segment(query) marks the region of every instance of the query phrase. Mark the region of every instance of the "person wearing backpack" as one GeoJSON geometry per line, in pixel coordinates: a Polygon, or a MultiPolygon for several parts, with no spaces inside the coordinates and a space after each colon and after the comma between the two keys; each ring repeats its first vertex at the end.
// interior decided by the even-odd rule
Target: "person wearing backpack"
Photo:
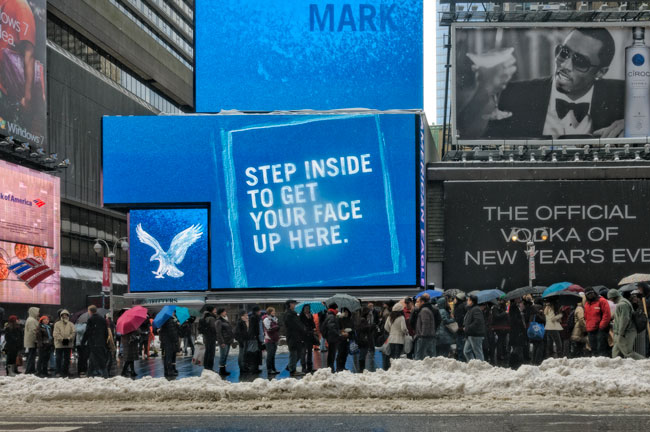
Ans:
{"type": "Polygon", "coordinates": [[[216,347],[217,336],[216,325],[216,307],[211,305],[207,307],[203,316],[199,321],[199,331],[203,336],[203,340],[205,349],[205,353],[203,363],[205,370],[213,370],[216,347]]]}
{"type": "Polygon", "coordinates": [[[613,323],[614,343],[612,350],[612,359],[620,356],[637,360],[641,360],[645,358],[634,351],[633,347],[637,334],[637,328],[633,318],[633,308],[629,301],[621,297],[619,291],[615,289],[610,289],[607,295],[608,299],[612,301],[616,304],[613,323]]]}

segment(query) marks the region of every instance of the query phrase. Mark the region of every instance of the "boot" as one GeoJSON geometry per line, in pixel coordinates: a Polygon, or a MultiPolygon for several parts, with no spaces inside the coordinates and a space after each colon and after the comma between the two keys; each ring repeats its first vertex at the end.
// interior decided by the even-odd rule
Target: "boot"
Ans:
{"type": "Polygon", "coordinates": [[[226,367],[224,366],[223,366],[219,368],[219,375],[222,376],[229,376],[230,374],[230,373],[226,371],[226,367]]]}

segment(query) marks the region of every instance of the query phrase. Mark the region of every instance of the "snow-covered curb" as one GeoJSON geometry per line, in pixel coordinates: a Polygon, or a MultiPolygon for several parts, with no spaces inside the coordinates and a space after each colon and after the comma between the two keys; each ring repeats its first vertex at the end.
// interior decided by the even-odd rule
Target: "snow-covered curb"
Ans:
{"type": "Polygon", "coordinates": [[[376,401],[424,401],[429,404],[468,398],[480,402],[485,409],[504,408],[504,401],[516,405],[518,400],[538,403],[538,409],[557,408],[557,400],[562,397],[588,404],[595,401],[616,401],[622,398],[650,398],[650,360],[639,361],[601,358],[571,359],[548,359],[540,367],[523,366],[516,371],[493,367],[483,362],[460,363],[450,359],[436,358],[422,361],[396,360],[389,371],[358,374],[347,372],[333,374],[327,369],[322,369],[300,380],[292,379],[275,380],[257,379],[252,382],[231,383],[221,379],[217,374],[205,371],[201,376],[172,381],[162,379],[145,378],[134,381],[120,377],[105,380],[96,378],[82,379],[42,379],[32,376],[0,377],[0,405],[5,406],[57,406],[57,402],[67,404],[86,404],[92,410],[104,409],[108,406],[164,406],[172,410],[181,410],[193,404],[210,403],[216,408],[221,404],[251,406],[245,404],[284,402],[309,402],[327,402],[333,406],[344,406],[354,400],[372,399],[376,401]]]}

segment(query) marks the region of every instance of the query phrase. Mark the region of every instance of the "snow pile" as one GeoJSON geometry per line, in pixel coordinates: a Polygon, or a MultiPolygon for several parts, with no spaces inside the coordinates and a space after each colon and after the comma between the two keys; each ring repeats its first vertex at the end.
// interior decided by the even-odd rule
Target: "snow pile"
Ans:
{"type": "Polygon", "coordinates": [[[274,380],[258,379],[252,382],[231,383],[221,379],[217,374],[205,371],[201,376],[172,381],[149,378],[134,380],[118,377],[106,380],[97,378],[79,379],[42,379],[32,376],[0,377],[0,403],[6,406],[20,401],[30,403],[65,402],[103,402],[122,402],[132,404],[149,404],[153,401],[175,403],[205,402],[327,400],[349,401],[354,399],[401,400],[480,398],[484,400],[514,400],[533,397],[542,400],[546,396],[553,400],[560,395],[587,401],[601,398],[650,397],[650,360],[637,361],[620,359],[593,358],[575,359],[548,359],[540,367],[523,366],[516,371],[493,367],[487,363],[476,361],[461,363],[443,357],[421,361],[397,360],[387,372],[381,370],[374,373],[353,374],[349,372],[333,374],[327,369],[322,369],[299,380],[293,379],[274,380]]]}

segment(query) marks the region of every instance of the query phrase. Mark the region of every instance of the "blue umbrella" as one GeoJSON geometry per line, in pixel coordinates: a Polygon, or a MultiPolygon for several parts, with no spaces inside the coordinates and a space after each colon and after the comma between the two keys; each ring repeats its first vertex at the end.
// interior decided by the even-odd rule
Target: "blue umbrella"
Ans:
{"type": "Polygon", "coordinates": [[[310,312],[312,313],[316,313],[316,314],[326,310],[326,306],[321,302],[313,301],[308,301],[306,302],[302,302],[296,305],[295,310],[299,313],[301,313],[304,306],[306,305],[310,306],[310,312]]]}
{"type": "Polygon", "coordinates": [[[496,289],[490,289],[486,290],[479,291],[476,295],[479,304],[486,303],[500,298],[506,295],[503,291],[496,289]]]}
{"type": "Polygon", "coordinates": [[[186,321],[189,319],[190,315],[189,309],[185,307],[176,307],[176,316],[179,323],[179,325],[181,325],[186,321]]]}
{"type": "Polygon", "coordinates": [[[416,299],[425,294],[428,294],[431,300],[432,299],[437,298],[442,296],[443,292],[431,289],[427,289],[429,290],[422,291],[415,295],[416,299]]]}
{"type": "Polygon", "coordinates": [[[543,293],[542,298],[546,297],[550,294],[567,289],[568,287],[572,285],[572,283],[568,282],[559,282],[549,286],[543,293]]]}
{"type": "Polygon", "coordinates": [[[176,310],[176,306],[170,305],[165,305],[162,309],[155,317],[153,323],[154,328],[161,328],[163,324],[167,321],[172,317],[175,310],[176,310]]]}

